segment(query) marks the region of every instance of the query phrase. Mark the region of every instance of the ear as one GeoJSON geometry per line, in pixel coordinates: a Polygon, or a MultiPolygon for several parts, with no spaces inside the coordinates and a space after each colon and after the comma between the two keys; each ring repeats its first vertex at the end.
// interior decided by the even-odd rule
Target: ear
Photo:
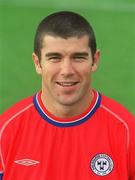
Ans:
{"type": "Polygon", "coordinates": [[[35,68],[35,69],[38,75],[39,74],[40,75],[42,71],[41,65],[39,59],[37,55],[33,52],[32,54],[32,58],[34,62],[35,68]]]}
{"type": "Polygon", "coordinates": [[[95,72],[97,69],[99,65],[100,53],[100,51],[98,49],[94,55],[92,66],[92,72],[95,72]]]}

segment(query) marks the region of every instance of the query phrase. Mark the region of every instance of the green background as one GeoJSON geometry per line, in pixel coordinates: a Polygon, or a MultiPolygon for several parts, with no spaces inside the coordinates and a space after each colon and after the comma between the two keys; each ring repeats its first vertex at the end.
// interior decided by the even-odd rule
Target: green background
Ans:
{"type": "Polygon", "coordinates": [[[40,89],[40,78],[36,75],[31,55],[33,51],[33,42],[35,31],[39,22],[48,14],[60,10],[71,10],[80,13],[90,21],[94,28],[97,39],[98,48],[101,50],[101,57],[99,70],[93,75],[93,86],[102,93],[118,101],[128,108],[135,115],[135,0],[84,0],[86,1],[78,0],[67,0],[69,1],[61,0],[22,0],[24,1],[16,0],[0,0],[0,114],[13,104],[23,98],[33,94],[40,89]]]}

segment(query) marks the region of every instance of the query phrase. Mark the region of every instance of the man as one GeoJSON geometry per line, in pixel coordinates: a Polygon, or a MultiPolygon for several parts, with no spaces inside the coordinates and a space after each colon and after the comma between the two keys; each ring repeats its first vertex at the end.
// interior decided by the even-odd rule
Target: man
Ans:
{"type": "Polygon", "coordinates": [[[108,180],[135,180],[135,121],[133,116],[121,105],[92,89],[91,81],[92,77],[92,73],[96,71],[98,66],[100,53],[96,46],[96,39],[92,28],[85,18],[73,12],[57,12],[46,17],[39,25],[35,37],[33,58],[36,71],[41,77],[41,91],[32,97],[27,98],[18,103],[5,112],[1,117],[0,122],[0,163],[1,179],[6,180],[73,180],[97,180],[101,179],[108,180]]]}

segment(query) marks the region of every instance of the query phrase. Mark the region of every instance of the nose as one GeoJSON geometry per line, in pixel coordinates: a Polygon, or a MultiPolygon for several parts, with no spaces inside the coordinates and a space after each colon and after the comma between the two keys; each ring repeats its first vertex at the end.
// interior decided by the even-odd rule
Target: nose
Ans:
{"type": "Polygon", "coordinates": [[[61,75],[67,77],[75,75],[74,74],[74,69],[73,64],[71,59],[67,58],[66,58],[62,61],[61,66],[61,75]]]}

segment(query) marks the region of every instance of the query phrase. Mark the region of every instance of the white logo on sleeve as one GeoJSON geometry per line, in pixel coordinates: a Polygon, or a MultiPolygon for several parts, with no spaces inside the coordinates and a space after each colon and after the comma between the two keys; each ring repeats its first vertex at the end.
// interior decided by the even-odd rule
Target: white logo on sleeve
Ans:
{"type": "Polygon", "coordinates": [[[14,161],[17,165],[18,164],[26,166],[30,166],[35,165],[40,163],[40,162],[35,160],[29,159],[23,159],[14,161]]]}
{"type": "Polygon", "coordinates": [[[106,154],[99,154],[95,156],[94,156],[92,160],[91,159],[91,163],[90,165],[93,172],[97,175],[101,176],[105,176],[112,172],[114,165],[113,160],[106,154]]]}

